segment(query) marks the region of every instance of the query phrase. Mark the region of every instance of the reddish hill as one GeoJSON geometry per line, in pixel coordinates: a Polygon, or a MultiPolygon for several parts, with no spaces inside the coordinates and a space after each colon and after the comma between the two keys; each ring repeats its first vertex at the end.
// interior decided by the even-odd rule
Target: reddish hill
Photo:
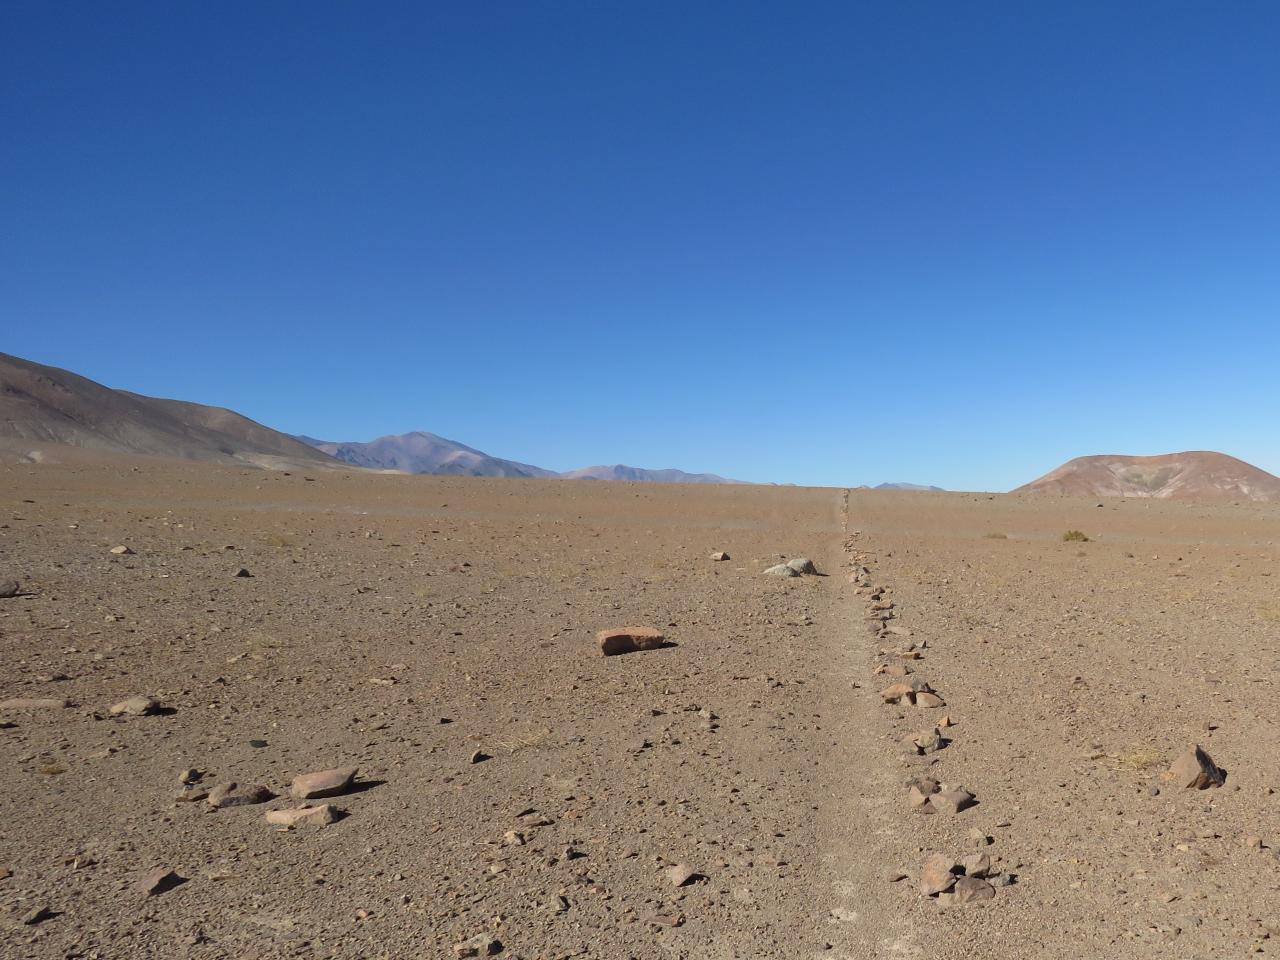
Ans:
{"type": "Polygon", "coordinates": [[[1242,499],[1280,503],[1280,478],[1241,460],[1217,452],[1195,451],[1154,456],[1102,455],[1076,458],[1014,491],[1072,496],[1110,496],[1179,499],[1242,499]]]}

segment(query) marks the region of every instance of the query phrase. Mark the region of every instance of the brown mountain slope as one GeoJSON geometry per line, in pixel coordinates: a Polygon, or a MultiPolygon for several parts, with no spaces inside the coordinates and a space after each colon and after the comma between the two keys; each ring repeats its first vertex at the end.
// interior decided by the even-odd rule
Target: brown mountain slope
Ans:
{"type": "Polygon", "coordinates": [[[1216,452],[1195,451],[1155,456],[1100,455],[1076,458],[1013,492],[1043,493],[1070,496],[1111,496],[1171,499],[1244,499],[1267,502],[1280,502],[1280,478],[1241,460],[1216,452]]]}
{"type": "Polygon", "coordinates": [[[43,444],[62,444],[86,448],[221,463],[248,463],[267,467],[302,462],[313,466],[333,465],[332,459],[298,440],[268,428],[230,410],[179,401],[152,398],[112,389],[71,372],[0,353],[0,441],[38,449],[43,444]]]}

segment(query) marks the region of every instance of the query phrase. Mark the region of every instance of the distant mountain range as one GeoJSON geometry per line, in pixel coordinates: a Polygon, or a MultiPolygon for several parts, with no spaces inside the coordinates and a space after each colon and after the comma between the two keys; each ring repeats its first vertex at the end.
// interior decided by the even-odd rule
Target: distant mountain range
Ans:
{"type": "MultiPolygon", "coordinates": [[[[431,433],[415,432],[363,442],[334,442],[286,435],[225,408],[146,396],[109,388],[71,372],[0,353],[0,449],[27,459],[44,444],[60,444],[105,451],[274,468],[324,469],[344,466],[421,473],[477,476],[582,479],[717,484],[741,482],[710,474],[617,465],[587,467],[562,473],[497,457],[431,433]]],[[[1017,493],[1176,499],[1236,499],[1280,503],[1280,477],[1220,452],[1196,451],[1156,456],[1103,455],[1077,458],[1013,492],[1017,493]]],[[[876,490],[940,491],[939,487],[908,483],[881,483],[876,490]]]]}
{"type": "Polygon", "coordinates": [[[418,431],[398,435],[384,436],[368,442],[333,442],[302,436],[297,439],[345,463],[370,469],[396,470],[419,474],[612,480],[681,483],[740,483],[712,474],[693,474],[673,469],[647,469],[620,465],[587,467],[562,473],[515,461],[495,457],[460,443],[431,433],[418,431]]]}
{"type": "Polygon", "coordinates": [[[1139,497],[1165,499],[1243,499],[1265,502],[1280,502],[1280,478],[1241,460],[1216,452],[1195,451],[1155,456],[1102,455],[1076,458],[1034,481],[1016,489],[1015,493],[1043,493],[1071,496],[1139,497]]]}
{"type": "Polygon", "coordinates": [[[676,469],[650,470],[621,465],[588,467],[564,473],[493,457],[465,445],[422,431],[365,442],[339,443],[285,435],[228,409],[175,400],[154,398],[108,387],[68,371],[0,353],[0,447],[25,458],[44,444],[58,444],[119,453],[130,453],[214,463],[245,464],[273,468],[318,468],[346,466],[420,473],[502,477],[527,477],[697,483],[737,483],[711,474],[690,474],[676,469]]]}

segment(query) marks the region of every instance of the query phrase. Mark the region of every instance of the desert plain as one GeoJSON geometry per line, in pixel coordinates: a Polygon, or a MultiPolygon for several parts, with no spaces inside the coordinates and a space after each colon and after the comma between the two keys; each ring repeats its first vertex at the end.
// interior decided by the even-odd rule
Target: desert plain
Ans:
{"type": "Polygon", "coordinates": [[[1253,503],[380,475],[345,469],[273,471],[70,451],[43,462],[0,465],[0,581],[19,584],[0,604],[0,957],[9,958],[673,958],[1235,958],[1280,951],[1280,749],[1276,748],[1280,506],[1253,503]],[[1222,785],[1187,789],[1165,771],[1196,744],[1226,773],[1222,785]],[[661,631],[665,647],[605,658],[596,633],[636,625],[661,631]],[[337,768],[359,771],[335,796],[304,801],[289,796],[295,776],[337,768]],[[266,788],[265,802],[215,808],[204,794],[229,783],[266,788]],[[284,827],[266,813],[329,803],[333,822],[284,827]],[[770,576],[766,567],[809,557],[820,575],[770,576]],[[972,796],[958,811],[912,802],[922,793],[972,796]],[[131,697],[151,698],[145,710],[111,712],[131,697]]]}

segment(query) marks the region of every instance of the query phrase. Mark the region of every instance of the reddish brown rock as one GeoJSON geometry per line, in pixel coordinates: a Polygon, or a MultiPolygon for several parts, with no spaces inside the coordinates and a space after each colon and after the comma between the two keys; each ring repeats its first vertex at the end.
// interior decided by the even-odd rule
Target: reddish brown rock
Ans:
{"type": "Polygon", "coordinates": [[[939,696],[932,692],[925,691],[916,693],[915,698],[915,704],[920,707],[928,709],[941,707],[945,706],[945,701],[939,696]]]}
{"type": "Polygon", "coordinates": [[[953,890],[950,894],[944,894],[939,897],[939,901],[952,905],[962,905],[968,903],[981,902],[993,899],[995,895],[995,888],[988,881],[975,877],[966,876],[958,879],[955,883],[953,890]]]}
{"type": "Polygon", "coordinates": [[[949,890],[957,883],[955,872],[957,865],[953,859],[942,854],[932,854],[922,863],[920,878],[920,889],[922,894],[926,896],[933,896],[949,890]]]}
{"type": "Polygon", "coordinates": [[[664,635],[656,629],[645,627],[625,627],[598,631],[597,636],[604,657],[657,649],[663,645],[664,635]]]}
{"type": "Polygon", "coordinates": [[[931,804],[936,811],[945,813],[956,814],[973,805],[975,796],[962,788],[956,788],[938,793],[930,798],[931,804]]]}
{"type": "Polygon", "coordinates": [[[1166,776],[1174,785],[1189,789],[1203,789],[1222,786],[1225,781],[1225,775],[1199,745],[1195,745],[1177,758],[1167,772],[1166,776]]]}
{"type": "Polygon", "coordinates": [[[984,878],[991,871],[991,862],[988,854],[976,853],[964,857],[961,861],[961,865],[967,877],[984,878]]]}

